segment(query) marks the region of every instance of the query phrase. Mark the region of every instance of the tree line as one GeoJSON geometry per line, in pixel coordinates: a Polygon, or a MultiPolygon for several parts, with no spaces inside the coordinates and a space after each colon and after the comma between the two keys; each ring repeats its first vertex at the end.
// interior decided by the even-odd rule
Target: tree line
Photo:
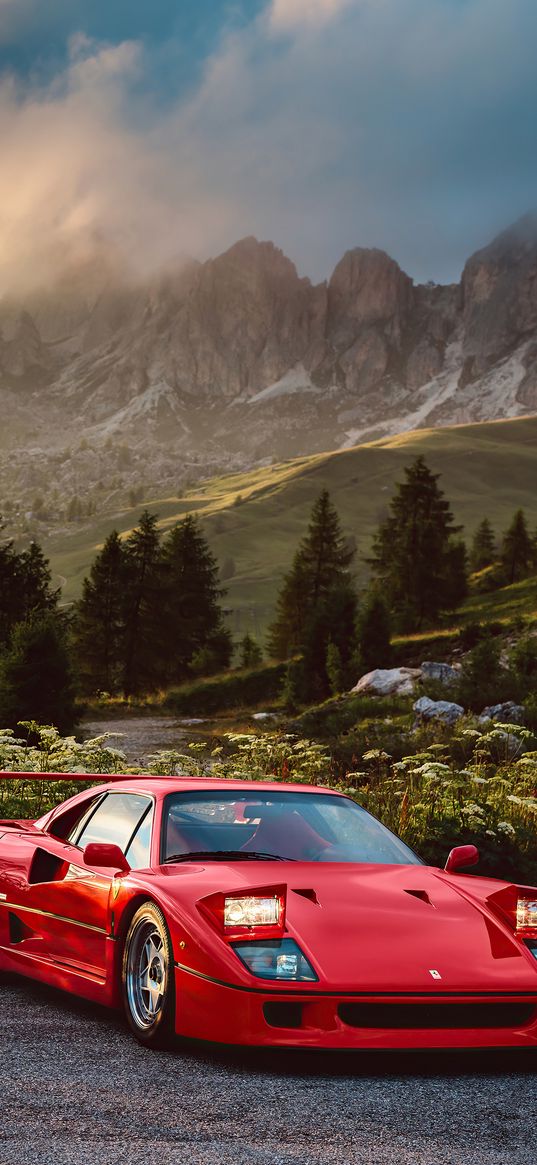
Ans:
{"type": "MultiPolygon", "coordinates": [[[[23,552],[17,552],[13,540],[5,539],[0,542],[0,726],[16,728],[18,721],[39,717],[43,723],[54,723],[63,732],[71,731],[75,718],[75,696],[70,657],[67,644],[67,622],[59,607],[60,589],[52,587],[52,578],[48,562],[38,544],[33,542],[23,552]]],[[[0,519],[0,537],[5,528],[0,519]]]]}
{"type": "Polygon", "coordinates": [[[229,667],[233,649],[231,636],[225,625],[220,601],[225,593],[219,582],[218,565],[194,517],[188,516],[162,537],[157,524],[157,516],[145,510],[137,527],[125,540],[115,531],[110,534],[83,584],[83,591],[74,613],[73,638],[78,661],[79,688],[84,694],[99,690],[131,696],[179,683],[196,674],[209,674],[229,667]]]}
{"type": "MultiPolygon", "coordinates": [[[[10,539],[0,540],[0,724],[15,726],[19,720],[36,718],[69,731],[75,720],[75,698],[104,692],[134,697],[184,682],[193,677],[221,672],[230,666],[234,649],[222,604],[221,571],[196,518],[190,515],[162,535],[156,515],[145,510],[136,528],[124,538],[113,530],[96,556],[84,583],[80,600],[67,612],[59,607],[60,590],[52,586],[49,564],[37,543],[19,553],[10,539]]],[[[512,582],[537,569],[537,539],[530,534],[523,511],[517,510],[508,529],[498,539],[486,517],[478,525],[468,552],[448,501],[422,456],[406,468],[374,536],[369,559],[370,583],[359,597],[353,572],[356,549],[354,539],[346,537],[328,491],[323,489],[312,507],[309,523],[281,585],[265,649],[273,659],[288,661],[285,697],[287,706],[317,700],[349,687],[361,672],[389,662],[392,633],[419,630],[458,606],[467,592],[470,571],[476,585],[486,589],[512,582]]],[[[239,667],[254,667],[262,661],[262,649],[248,634],[239,645],[239,667]]]]}
{"type": "MultiPolygon", "coordinates": [[[[76,719],[75,698],[100,692],[137,696],[200,675],[221,671],[229,666],[233,651],[232,637],[225,625],[218,566],[195,518],[189,515],[163,537],[158,529],[157,516],[144,510],[137,527],[124,539],[113,530],[97,555],[84,582],[81,598],[68,613],[59,607],[60,589],[53,589],[49,564],[35,542],[20,554],[9,539],[0,545],[0,725],[15,727],[19,721],[37,719],[44,723],[54,723],[63,732],[71,731],[76,719]]],[[[259,648],[248,635],[240,646],[241,661],[248,667],[259,661],[259,648]]]]}
{"type": "Polygon", "coordinates": [[[492,568],[481,584],[487,589],[513,582],[537,568],[537,538],[530,535],[524,513],[519,509],[498,543],[488,519],[482,519],[474,535],[470,555],[461,536],[462,527],[455,525],[450,505],[424,458],[420,456],[404,472],[404,480],[397,485],[386,515],[374,535],[371,556],[368,560],[372,580],[359,601],[351,569],[355,551],[348,548],[337,514],[325,489],[314,505],[308,530],[296,553],[277,600],[276,616],[270,630],[268,646],[271,657],[289,660],[285,696],[289,706],[320,699],[349,687],[360,673],[390,662],[390,638],[394,631],[411,632],[435,623],[443,612],[453,611],[467,595],[470,570],[477,572],[492,568]]]}

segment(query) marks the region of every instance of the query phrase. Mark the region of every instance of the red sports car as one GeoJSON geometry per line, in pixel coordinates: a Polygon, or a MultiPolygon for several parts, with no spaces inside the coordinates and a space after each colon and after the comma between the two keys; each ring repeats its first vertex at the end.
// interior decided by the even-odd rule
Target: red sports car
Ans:
{"type": "Polygon", "coordinates": [[[478,858],[473,846],[452,850],[445,870],[427,867],[408,847],[350,799],[326,788],[276,783],[165,777],[114,777],[73,797],[36,821],[0,821],[0,970],[17,972],[105,1005],[123,1006],[133,1034],[145,1045],[158,1045],[174,1034],[233,1044],[323,1048],[537,1047],[537,890],[455,872],[478,858]]]}

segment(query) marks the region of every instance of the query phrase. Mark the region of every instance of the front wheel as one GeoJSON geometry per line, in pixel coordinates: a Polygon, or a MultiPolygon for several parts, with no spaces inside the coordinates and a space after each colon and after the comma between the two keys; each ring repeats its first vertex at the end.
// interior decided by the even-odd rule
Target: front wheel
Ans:
{"type": "Polygon", "coordinates": [[[157,905],[147,900],[137,911],[131,921],[125,943],[122,967],[122,987],[123,1003],[128,1024],[136,1038],[147,1047],[163,1047],[169,1045],[174,1033],[175,1001],[173,956],[170,936],[164,915],[157,905]]]}

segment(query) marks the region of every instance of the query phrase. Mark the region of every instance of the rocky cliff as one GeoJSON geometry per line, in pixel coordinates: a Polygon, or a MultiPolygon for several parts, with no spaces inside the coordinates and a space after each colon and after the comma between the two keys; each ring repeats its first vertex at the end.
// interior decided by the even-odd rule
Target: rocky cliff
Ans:
{"type": "Polygon", "coordinates": [[[6,295],[0,305],[0,447],[3,458],[0,490],[48,488],[51,471],[63,489],[91,490],[114,473],[120,489],[139,480],[156,485],[221,468],[233,468],[355,443],[415,427],[514,416],[537,409],[537,215],[529,215],[468,260],[459,286],[417,286],[384,251],[357,248],[344,255],[327,284],[312,285],[273,244],[246,237],[219,257],[204,263],[185,262],[146,282],[130,278],[115,258],[102,255],[67,273],[54,286],[37,290],[20,302],[6,295]],[[122,445],[123,466],[117,464],[117,448],[122,445]]]}

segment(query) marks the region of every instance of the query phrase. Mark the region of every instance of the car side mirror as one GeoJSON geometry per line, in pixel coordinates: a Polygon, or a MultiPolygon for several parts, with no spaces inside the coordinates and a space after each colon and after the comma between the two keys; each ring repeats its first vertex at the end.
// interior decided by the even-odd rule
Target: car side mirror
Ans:
{"type": "Polygon", "coordinates": [[[449,854],[444,868],[446,872],[451,873],[463,868],[475,865],[479,860],[479,852],[475,845],[470,844],[453,848],[449,854]]]}
{"type": "Polygon", "coordinates": [[[91,842],[86,845],[83,851],[83,859],[85,864],[89,866],[96,866],[107,867],[123,873],[128,873],[131,868],[124,854],[118,845],[111,843],[103,843],[91,842]]]}

